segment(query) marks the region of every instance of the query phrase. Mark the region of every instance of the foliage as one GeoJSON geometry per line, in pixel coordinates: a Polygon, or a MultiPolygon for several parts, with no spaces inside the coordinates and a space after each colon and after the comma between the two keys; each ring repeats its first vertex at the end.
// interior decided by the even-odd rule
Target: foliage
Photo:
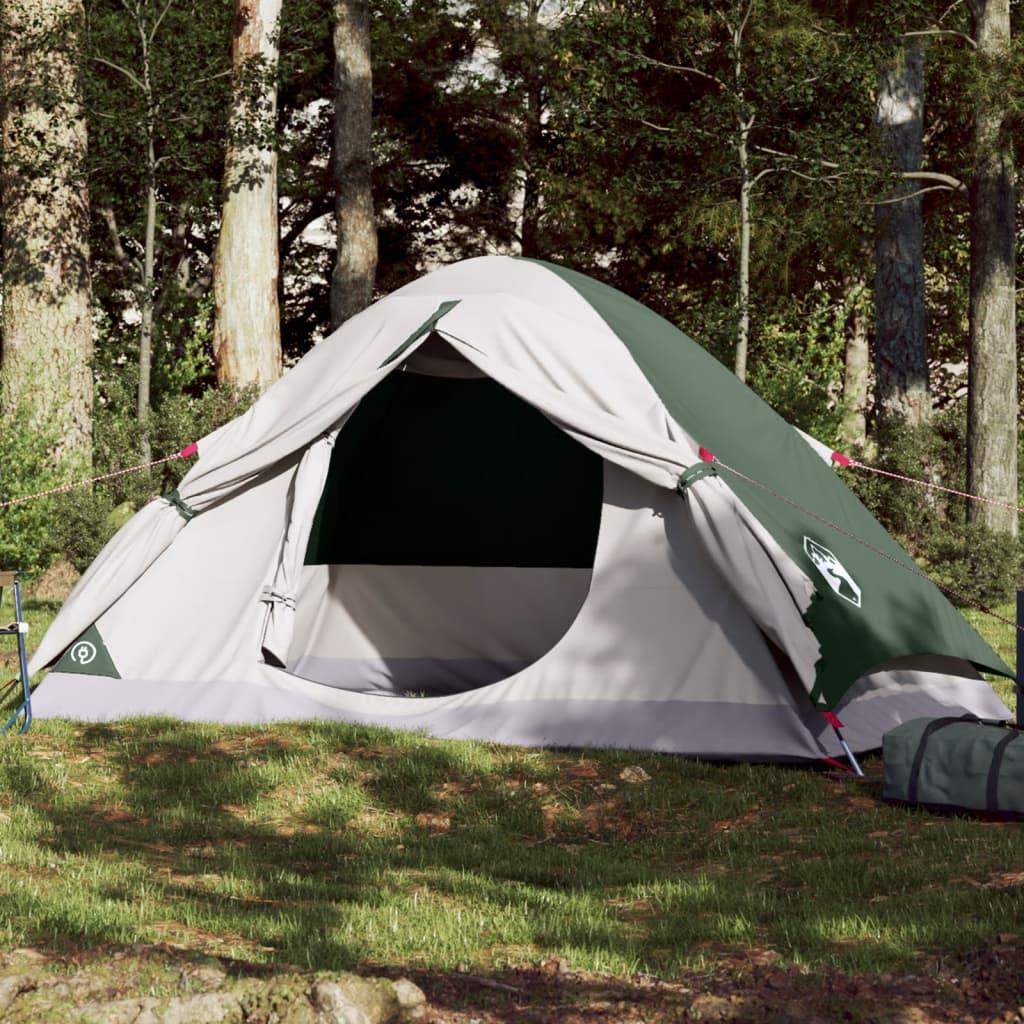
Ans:
{"type": "MultiPolygon", "coordinates": [[[[51,466],[49,457],[53,440],[42,431],[24,421],[24,417],[13,417],[3,423],[3,456],[0,460],[0,502],[31,495],[63,483],[68,479],[68,470],[58,471],[51,466]]],[[[51,534],[55,504],[52,499],[42,499],[0,509],[0,569],[20,569],[33,575],[48,565],[54,554],[54,543],[51,534]]]]}
{"type": "MultiPolygon", "coordinates": [[[[881,522],[905,545],[937,582],[955,592],[948,594],[955,603],[988,606],[1007,600],[1019,584],[1024,561],[1021,541],[991,534],[981,526],[966,523],[966,500],[871,474],[859,472],[847,481],[881,522]]],[[[960,490],[966,487],[966,414],[962,403],[936,415],[930,426],[913,427],[889,419],[876,424],[875,433],[879,453],[872,463],[886,470],[960,490]]]]}
{"type": "MultiPolygon", "coordinates": [[[[138,358],[140,313],[148,300],[152,302],[156,345],[178,354],[209,287],[219,211],[228,108],[232,3],[228,1],[175,0],[123,3],[118,0],[87,0],[82,65],[88,113],[94,297],[105,320],[101,358],[120,365],[138,358]],[[154,262],[151,281],[147,280],[145,260],[149,194],[152,187],[155,201],[154,262]]],[[[159,389],[173,382],[153,380],[153,404],[159,402],[159,389]]]]}
{"type": "MultiPolygon", "coordinates": [[[[82,572],[119,527],[147,501],[174,488],[191,465],[193,460],[176,460],[150,470],[138,472],[87,488],[79,488],[65,494],[0,510],[0,567],[16,567],[34,575],[58,558],[65,558],[82,572]]],[[[149,434],[157,457],[176,452],[244,412],[255,396],[250,392],[211,387],[195,397],[185,394],[169,394],[153,412],[149,434]]],[[[126,374],[127,382],[115,377],[104,391],[105,404],[98,407],[94,422],[94,473],[99,475],[139,463],[142,431],[132,409],[131,375],[126,374]]],[[[32,494],[63,482],[48,465],[49,439],[37,430],[16,424],[5,427],[4,459],[0,460],[0,501],[32,494]]]]}

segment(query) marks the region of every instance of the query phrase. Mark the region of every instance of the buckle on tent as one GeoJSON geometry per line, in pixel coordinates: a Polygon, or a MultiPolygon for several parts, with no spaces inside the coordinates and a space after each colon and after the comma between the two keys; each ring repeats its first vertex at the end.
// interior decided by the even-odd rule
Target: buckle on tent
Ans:
{"type": "Polygon", "coordinates": [[[281,604],[290,609],[295,610],[296,604],[294,596],[275,591],[271,586],[264,586],[261,592],[260,601],[271,604],[281,604]]]}
{"type": "Polygon", "coordinates": [[[679,475],[676,487],[677,493],[683,496],[692,484],[705,477],[711,475],[718,476],[718,470],[714,462],[708,461],[701,461],[688,467],[679,475]]]}
{"type": "Polygon", "coordinates": [[[186,522],[192,519],[198,512],[185,503],[180,496],[176,488],[162,497],[166,501],[175,508],[186,522]]]}

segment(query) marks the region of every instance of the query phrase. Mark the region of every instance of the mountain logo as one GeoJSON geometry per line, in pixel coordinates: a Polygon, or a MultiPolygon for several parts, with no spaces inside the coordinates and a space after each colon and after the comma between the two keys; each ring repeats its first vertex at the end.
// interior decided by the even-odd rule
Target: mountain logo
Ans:
{"type": "Polygon", "coordinates": [[[805,552],[822,577],[835,593],[859,609],[862,603],[862,590],[833,552],[805,535],[803,542],[805,552]]]}

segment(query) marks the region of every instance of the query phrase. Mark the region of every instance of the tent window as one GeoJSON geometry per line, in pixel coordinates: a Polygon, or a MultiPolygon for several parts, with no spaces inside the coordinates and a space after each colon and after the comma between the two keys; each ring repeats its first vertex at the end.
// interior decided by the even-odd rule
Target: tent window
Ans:
{"type": "Polygon", "coordinates": [[[602,505],[602,460],[552,424],[545,416],[489,378],[455,379],[395,371],[365,397],[339,435],[306,552],[305,564],[357,564],[592,568],[602,505]]]}

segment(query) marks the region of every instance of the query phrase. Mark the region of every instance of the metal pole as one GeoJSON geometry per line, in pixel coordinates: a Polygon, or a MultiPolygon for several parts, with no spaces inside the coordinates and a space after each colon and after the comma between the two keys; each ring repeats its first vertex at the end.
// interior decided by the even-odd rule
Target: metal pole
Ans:
{"type": "Polygon", "coordinates": [[[1017,592],[1017,602],[1016,659],[1016,723],[1018,727],[1024,727],[1024,588],[1019,588],[1017,592]]]}

